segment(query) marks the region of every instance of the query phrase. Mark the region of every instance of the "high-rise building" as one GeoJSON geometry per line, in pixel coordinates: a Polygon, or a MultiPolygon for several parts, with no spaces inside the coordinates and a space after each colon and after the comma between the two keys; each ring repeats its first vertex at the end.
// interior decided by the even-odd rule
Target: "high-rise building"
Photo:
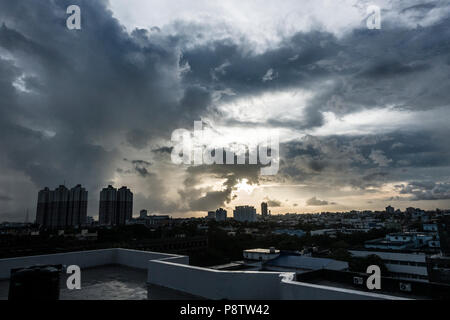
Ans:
{"type": "Polygon", "coordinates": [[[138,216],[142,219],[147,217],[148,215],[148,211],[144,209],[143,208],[140,212],[140,216],[138,216]]]}
{"type": "Polygon", "coordinates": [[[215,213],[215,217],[216,221],[226,221],[227,219],[227,211],[222,208],[218,208],[215,213]]]}
{"type": "Polygon", "coordinates": [[[64,185],[60,185],[59,187],[52,191],[47,187],[39,191],[36,215],[36,223],[42,227],[51,228],[53,229],[58,228],[74,227],[84,225],[86,222],[87,208],[87,191],[79,185],[69,190],[64,185]]]}
{"type": "Polygon", "coordinates": [[[262,202],[261,205],[261,213],[262,217],[267,217],[268,215],[268,203],[264,202],[262,202]]]}
{"type": "Polygon", "coordinates": [[[133,206],[133,193],[126,187],[124,186],[117,190],[117,200],[116,223],[118,225],[124,225],[128,221],[132,220],[133,206]]]}
{"type": "Polygon", "coordinates": [[[99,216],[99,223],[102,225],[125,225],[126,221],[132,220],[133,204],[133,194],[128,188],[124,186],[118,190],[110,185],[108,187],[103,189],[100,193],[99,216]]]}
{"type": "Polygon", "coordinates": [[[63,185],[61,185],[57,188],[51,192],[50,218],[50,222],[49,227],[52,228],[64,228],[67,224],[67,217],[69,206],[69,190],[63,185]]]}
{"type": "Polygon", "coordinates": [[[37,210],[36,215],[36,223],[40,226],[48,226],[50,217],[49,212],[50,214],[50,207],[51,203],[50,200],[50,196],[51,192],[48,187],[43,188],[45,189],[39,191],[38,194],[37,210]]]}
{"type": "Polygon", "coordinates": [[[215,211],[209,211],[207,217],[207,219],[211,220],[222,221],[226,221],[227,219],[227,211],[222,208],[220,208],[215,211]]]}
{"type": "Polygon", "coordinates": [[[438,218],[437,225],[441,251],[440,254],[430,255],[432,256],[427,257],[427,265],[429,280],[431,282],[440,282],[450,284],[450,215],[444,215],[438,218]]]}
{"type": "Polygon", "coordinates": [[[389,207],[386,207],[386,213],[389,214],[394,214],[395,212],[395,208],[391,206],[387,206],[389,207]]]}
{"type": "Polygon", "coordinates": [[[70,190],[69,195],[69,200],[70,198],[67,220],[67,224],[71,226],[85,225],[87,222],[87,202],[88,192],[79,184],[70,190]]]}
{"type": "Polygon", "coordinates": [[[100,193],[99,214],[99,225],[112,225],[114,220],[115,220],[117,207],[117,189],[116,189],[110,185],[108,187],[103,189],[100,193]]]}
{"type": "Polygon", "coordinates": [[[216,212],[214,211],[209,211],[207,217],[207,218],[211,220],[215,220],[216,218],[216,212]]]}
{"type": "Polygon", "coordinates": [[[242,222],[256,222],[256,210],[254,207],[250,206],[237,206],[233,212],[234,218],[236,220],[242,222]]]}

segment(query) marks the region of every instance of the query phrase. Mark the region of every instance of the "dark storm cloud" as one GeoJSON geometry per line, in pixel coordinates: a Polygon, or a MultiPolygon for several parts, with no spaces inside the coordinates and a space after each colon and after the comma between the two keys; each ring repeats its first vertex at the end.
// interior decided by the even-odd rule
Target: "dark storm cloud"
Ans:
{"type": "Polygon", "coordinates": [[[306,205],[309,206],[325,206],[329,204],[328,201],[322,200],[320,200],[315,197],[314,197],[312,198],[311,198],[306,201],[306,205]]]}
{"type": "Polygon", "coordinates": [[[152,150],[153,152],[158,153],[167,154],[171,154],[173,150],[173,147],[162,147],[152,150]]]}
{"type": "MultiPolygon", "coordinates": [[[[0,1],[0,146],[2,150],[2,172],[15,171],[25,175],[37,187],[82,183],[94,194],[111,180],[116,172],[123,173],[128,169],[119,168],[124,144],[137,151],[153,148],[155,157],[171,153],[169,148],[154,149],[163,140],[167,140],[174,129],[189,127],[205,113],[209,112],[233,125],[284,127],[300,130],[319,127],[324,123],[323,112],[330,111],[340,116],[359,111],[388,105],[403,110],[427,110],[439,107],[447,107],[450,100],[450,21],[448,16],[428,26],[407,29],[398,25],[394,19],[383,20],[383,30],[367,30],[363,27],[341,37],[322,31],[300,32],[261,52],[254,52],[250,39],[203,39],[200,45],[196,42],[210,26],[189,24],[182,21],[174,22],[176,34],[167,34],[162,26],[148,30],[137,28],[128,34],[108,9],[106,1],[35,1],[0,1]],[[306,104],[301,119],[266,119],[265,123],[257,123],[250,119],[240,122],[214,109],[217,103],[283,90],[310,90],[315,94],[306,104]],[[71,3],[82,7],[82,31],[70,31],[65,27],[66,9],[71,3]]],[[[320,186],[352,186],[356,188],[377,187],[386,182],[401,179],[411,181],[414,174],[407,170],[423,170],[423,176],[429,175],[428,169],[441,168],[439,177],[434,171],[432,179],[444,179],[450,158],[445,129],[433,128],[428,132],[404,132],[358,137],[336,136],[318,138],[308,137],[303,141],[286,143],[278,179],[308,182],[320,186]]],[[[182,199],[180,204],[165,197],[164,181],[156,170],[150,171],[148,160],[131,163],[133,173],[149,181],[149,197],[136,192],[140,206],[150,202],[155,209],[166,212],[177,209],[210,210],[231,202],[236,183],[243,178],[256,185],[260,180],[258,166],[213,166],[191,167],[179,193],[182,199]],[[195,188],[206,175],[225,181],[219,191],[211,187],[195,188]]],[[[418,6],[405,7],[402,14],[427,15],[431,10],[442,7],[442,2],[432,2],[418,6]]],[[[445,194],[440,184],[431,194],[445,194]]]]}
{"type": "Polygon", "coordinates": [[[282,202],[278,200],[266,198],[265,200],[266,200],[269,207],[280,207],[282,206],[282,202]]]}
{"type": "Polygon", "coordinates": [[[14,199],[8,195],[4,194],[0,194],[0,202],[6,202],[11,201],[14,199]]]}
{"type": "MultiPolygon", "coordinates": [[[[450,49],[447,44],[447,40],[450,36],[450,18],[447,17],[430,26],[407,29],[396,24],[395,19],[384,21],[383,30],[367,30],[364,26],[338,39],[330,33],[314,31],[306,33],[301,32],[282,41],[276,48],[260,53],[253,53],[251,48],[241,47],[229,39],[207,43],[202,46],[184,50],[183,60],[190,65],[190,70],[185,77],[185,81],[201,84],[211,90],[228,90],[235,94],[222,96],[223,101],[258,95],[263,92],[298,88],[314,90],[315,95],[305,106],[303,119],[282,120],[269,118],[264,124],[245,122],[241,125],[265,125],[303,129],[321,126],[324,120],[322,112],[329,111],[342,115],[362,110],[384,106],[395,106],[402,109],[420,110],[449,105],[450,96],[449,65],[450,49]],[[274,76],[268,81],[261,81],[268,72],[274,76]],[[429,86],[434,82],[437,86],[429,86]]],[[[230,125],[236,120],[230,119],[230,125]]]]}
{"type": "MultiPolygon", "coordinates": [[[[136,30],[129,35],[107,8],[106,1],[21,1],[0,2],[0,92],[1,96],[0,115],[0,143],[9,168],[23,172],[30,177],[36,188],[46,186],[53,187],[66,181],[70,184],[83,183],[95,196],[97,191],[110,180],[115,171],[121,151],[117,147],[124,141],[136,149],[144,149],[154,137],[169,136],[171,131],[194,121],[209,103],[209,93],[197,86],[186,88],[180,83],[180,51],[176,44],[152,39],[145,30],[136,30]],[[66,8],[73,3],[82,7],[82,30],[76,31],[66,29],[66,8]],[[111,141],[100,142],[105,137],[111,141]]],[[[136,174],[146,177],[150,174],[145,166],[135,164],[136,174]]]]}
{"type": "Polygon", "coordinates": [[[377,188],[388,182],[417,180],[418,171],[423,175],[432,176],[437,181],[450,179],[450,147],[444,139],[438,137],[447,136],[446,130],[436,131],[404,132],[400,131],[376,135],[354,136],[338,136],[318,137],[308,136],[298,141],[293,141],[282,145],[281,152],[285,161],[281,161],[280,172],[280,177],[303,183],[311,183],[326,188],[330,185],[335,186],[351,186],[358,189],[377,188]]]}
{"type": "Polygon", "coordinates": [[[184,189],[178,190],[181,197],[181,202],[186,202],[190,210],[197,211],[206,211],[216,209],[233,200],[233,193],[236,189],[236,184],[247,178],[247,183],[255,185],[259,183],[260,166],[242,165],[212,165],[210,166],[205,166],[189,167],[187,170],[187,176],[184,182],[184,189]],[[223,180],[220,191],[213,190],[213,187],[199,188],[195,187],[206,178],[218,180],[223,180]]]}
{"type": "Polygon", "coordinates": [[[431,181],[413,181],[406,185],[402,185],[396,186],[400,194],[405,195],[410,195],[410,200],[416,201],[421,200],[446,200],[450,199],[450,183],[438,183],[431,181]]]}
{"type": "Polygon", "coordinates": [[[143,160],[129,160],[125,158],[123,159],[125,162],[129,162],[133,166],[133,170],[131,171],[129,170],[127,171],[120,168],[118,172],[122,173],[123,172],[131,173],[133,171],[137,173],[140,177],[145,178],[152,176],[156,175],[155,174],[148,171],[148,168],[152,165],[150,162],[143,160]]]}

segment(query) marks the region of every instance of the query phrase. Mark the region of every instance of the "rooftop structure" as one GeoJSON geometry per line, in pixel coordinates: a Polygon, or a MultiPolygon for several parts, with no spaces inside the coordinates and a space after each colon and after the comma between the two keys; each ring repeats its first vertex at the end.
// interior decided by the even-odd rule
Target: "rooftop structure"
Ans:
{"type": "Polygon", "coordinates": [[[185,299],[194,297],[217,300],[225,299],[234,300],[300,299],[339,300],[347,299],[352,300],[373,300],[398,299],[399,297],[336,287],[311,284],[297,281],[294,272],[236,271],[226,271],[190,266],[188,257],[168,254],[115,248],[109,249],[38,256],[34,256],[6,259],[0,259],[0,279],[5,279],[0,284],[0,297],[5,298],[5,288],[12,268],[24,267],[40,264],[49,264],[78,265],[81,269],[81,289],[76,292],[68,292],[64,288],[61,293],[61,299],[144,299],[147,287],[147,298],[154,299],[173,299],[177,298],[185,299]]]}

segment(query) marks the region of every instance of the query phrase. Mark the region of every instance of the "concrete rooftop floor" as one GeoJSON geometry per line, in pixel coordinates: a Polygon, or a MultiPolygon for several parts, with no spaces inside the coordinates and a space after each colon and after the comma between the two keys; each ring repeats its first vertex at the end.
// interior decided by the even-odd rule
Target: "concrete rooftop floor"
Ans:
{"type": "MultiPolygon", "coordinates": [[[[191,300],[199,298],[178,291],[146,284],[147,271],[118,265],[102,266],[81,270],[81,290],[71,290],[67,289],[66,284],[67,275],[63,273],[60,279],[60,300],[191,300]]],[[[0,300],[8,300],[9,280],[0,281],[0,300]]]]}

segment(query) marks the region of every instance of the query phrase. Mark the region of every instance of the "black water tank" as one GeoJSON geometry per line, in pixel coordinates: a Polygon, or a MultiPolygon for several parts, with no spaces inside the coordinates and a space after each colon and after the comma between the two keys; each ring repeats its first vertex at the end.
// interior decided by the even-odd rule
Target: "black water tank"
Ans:
{"type": "Polygon", "coordinates": [[[62,265],[45,265],[43,266],[34,266],[25,268],[11,269],[9,292],[8,300],[58,300],[60,291],[60,276],[62,265]]]}

